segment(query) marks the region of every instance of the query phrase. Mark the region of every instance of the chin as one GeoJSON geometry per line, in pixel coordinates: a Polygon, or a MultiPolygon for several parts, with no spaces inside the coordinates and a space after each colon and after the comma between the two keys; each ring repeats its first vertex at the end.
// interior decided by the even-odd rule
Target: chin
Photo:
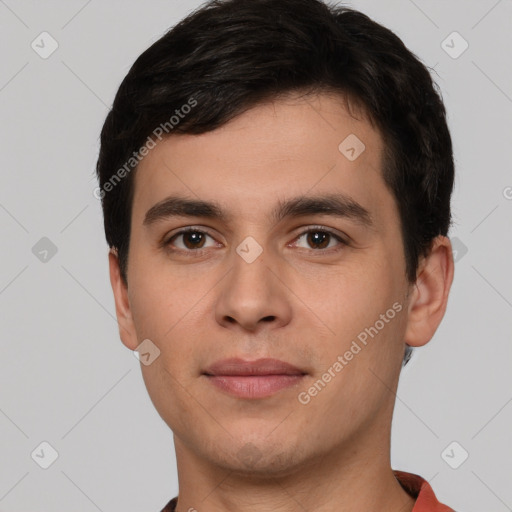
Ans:
{"type": "Polygon", "coordinates": [[[242,477],[246,477],[251,479],[266,480],[278,477],[284,477],[292,474],[304,467],[304,461],[301,456],[303,450],[293,445],[285,446],[282,441],[274,442],[263,439],[259,441],[242,441],[235,444],[239,447],[233,450],[235,442],[231,442],[228,447],[214,454],[210,454],[210,460],[215,464],[242,477]],[[220,458],[218,457],[219,453],[225,453],[227,456],[220,458]]]}

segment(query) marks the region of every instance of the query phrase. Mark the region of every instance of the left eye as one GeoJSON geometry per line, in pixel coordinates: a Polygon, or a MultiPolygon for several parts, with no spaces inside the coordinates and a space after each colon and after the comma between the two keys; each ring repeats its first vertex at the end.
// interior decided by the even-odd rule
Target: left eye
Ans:
{"type": "MultiPolygon", "coordinates": [[[[324,229],[315,228],[304,232],[295,240],[300,240],[305,237],[307,244],[311,246],[305,248],[309,248],[312,246],[316,249],[326,249],[331,248],[330,242],[336,241],[339,243],[336,245],[346,245],[346,242],[339,236],[329,231],[324,229]]],[[[297,241],[293,244],[296,245],[297,241]]]]}

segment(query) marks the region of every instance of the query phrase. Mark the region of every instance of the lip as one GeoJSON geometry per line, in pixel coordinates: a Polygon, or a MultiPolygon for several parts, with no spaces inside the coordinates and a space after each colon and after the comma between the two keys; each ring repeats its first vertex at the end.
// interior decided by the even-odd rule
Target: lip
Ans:
{"type": "Polygon", "coordinates": [[[302,375],[306,373],[298,368],[286,362],[280,360],[269,358],[263,358],[252,361],[249,361],[238,358],[228,358],[230,359],[219,360],[214,363],[203,372],[208,375],[219,376],[253,376],[276,375],[302,375]]]}
{"type": "Polygon", "coordinates": [[[214,386],[229,394],[240,398],[253,399],[269,397],[281,390],[295,385],[302,380],[306,373],[289,363],[275,359],[267,358],[250,361],[236,358],[219,360],[206,369],[203,373],[214,386]]]}

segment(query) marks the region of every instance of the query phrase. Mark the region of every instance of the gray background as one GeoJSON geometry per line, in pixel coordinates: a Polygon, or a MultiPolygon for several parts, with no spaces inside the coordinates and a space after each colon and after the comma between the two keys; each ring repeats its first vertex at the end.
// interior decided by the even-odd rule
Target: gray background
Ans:
{"type": "MultiPolygon", "coordinates": [[[[2,152],[0,200],[1,249],[0,282],[0,511],[158,511],[178,490],[171,432],[154,409],[146,392],[137,359],[119,340],[108,270],[100,204],[93,194],[99,132],[119,84],[137,56],[200,2],[194,1],[30,1],[0,0],[0,141],[2,152]],[[30,45],[45,30],[58,42],[58,49],[44,60],[30,45]],[[60,455],[48,469],[42,469],[31,456],[35,449],[42,461],[50,453],[36,450],[46,440],[60,455]],[[48,243],[46,236],[57,248],[56,254],[43,252],[48,243]]],[[[461,512],[512,510],[512,342],[512,276],[511,272],[512,222],[511,122],[512,116],[512,1],[368,0],[349,3],[395,31],[426,65],[435,68],[446,104],[455,148],[457,175],[453,206],[455,224],[450,234],[458,250],[455,277],[445,319],[430,344],[418,350],[403,372],[397,398],[392,441],[392,467],[422,475],[429,480],[439,498],[461,512]],[[463,40],[448,36],[457,30],[470,46],[455,59],[463,40]],[[460,463],[464,449],[470,457],[456,469],[448,466],[460,463]],[[443,451],[454,441],[458,443],[453,450],[443,451]]]]}

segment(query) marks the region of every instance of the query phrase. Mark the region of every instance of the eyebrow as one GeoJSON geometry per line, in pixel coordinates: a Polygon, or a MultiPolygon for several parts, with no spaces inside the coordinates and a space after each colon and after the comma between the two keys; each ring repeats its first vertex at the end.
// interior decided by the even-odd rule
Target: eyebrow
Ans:
{"type": "MultiPolygon", "coordinates": [[[[334,217],[347,218],[367,228],[374,228],[374,222],[372,216],[368,210],[349,196],[340,193],[317,196],[300,196],[282,201],[281,199],[271,213],[270,219],[276,223],[280,222],[285,219],[310,215],[329,215],[334,217]]],[[[192,199],[178,196],[170,196],[156,204],[147,211],[144,218],[143,225],[150,226],[160,221],[175,217],[199,217],[222,221],[226,223],[232,220],[234,216],[224,211],[218,203],[208,201],[192,199]]]]}

